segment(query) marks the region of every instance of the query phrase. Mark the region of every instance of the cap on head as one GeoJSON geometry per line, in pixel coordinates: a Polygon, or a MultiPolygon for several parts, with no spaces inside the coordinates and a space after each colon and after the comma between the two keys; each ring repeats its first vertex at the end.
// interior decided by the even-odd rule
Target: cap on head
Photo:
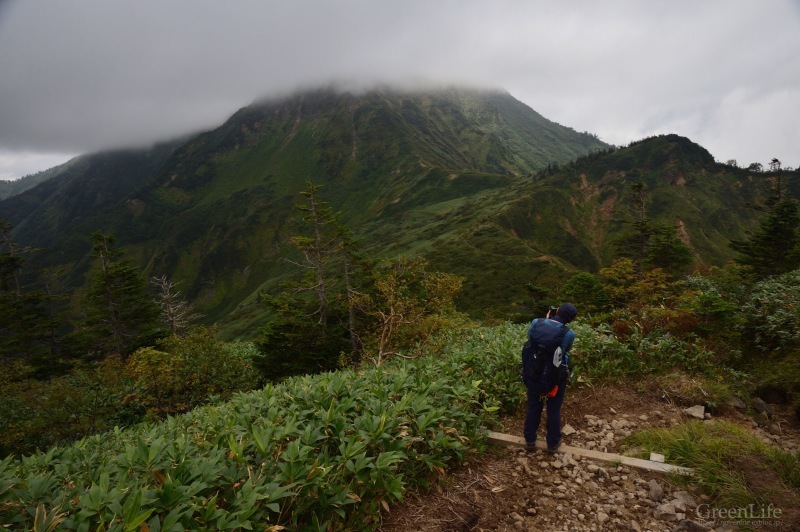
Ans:
{"type": "Polygon", "coordinates": [[[557,315],[564,320],[564,323],[568,323],[574,320],[577,315],[577,311],[576,306],[568,302],[563,304],[558,308],[557,315]]]}

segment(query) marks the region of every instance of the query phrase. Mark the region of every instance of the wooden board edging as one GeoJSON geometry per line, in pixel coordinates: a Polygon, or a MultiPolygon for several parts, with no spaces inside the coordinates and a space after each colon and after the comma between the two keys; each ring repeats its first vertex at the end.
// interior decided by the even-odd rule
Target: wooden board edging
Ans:
{"type": "MultiPolygon", "coordinates": [[[[685,475],[691,475],[693,471],[689,468],[621,455],[574,447],[562,443],[558,449],[558,453],[568,453],[591,459],[607,462],[618,463],[628,466],[655,472],[674,473],[685,475]]],[[[521,437],[495,432],[488,432],[488,443],[509,448],[526,449],[525,440],[521,437]]],[[[546,450],[548,445],[543,441],[537,440],[536,445],[537,449],[546,450]]]]}

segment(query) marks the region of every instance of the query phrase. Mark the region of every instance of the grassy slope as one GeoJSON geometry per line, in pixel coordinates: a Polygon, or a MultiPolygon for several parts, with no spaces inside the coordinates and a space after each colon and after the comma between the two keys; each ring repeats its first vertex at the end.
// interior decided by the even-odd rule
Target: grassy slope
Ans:
{"type": "Polygon", "coordinates": [[[294,205],[307,179],[324,185],[323,196],[375,255],[425,254],[436,268],[464,276],[467,280],[459,306],[477,317],[492,319],[527,314],[534,298],[554,293],[572,271],[595,271],[613,260],[613,239],[619,235],[631,203],[631,183],[639,181],[646,185],[649,216],[661,223],[681,223],[700,264],[722,264],[732,256],[727,243],[754,226],[756,213],[746,206],[765,185],[764,177],[716,164],[706,150],[678,136],[657,137],[602,155],[585,157],[591,151],[605,146],[596,139],[552,123],[504,93],[445,90],[413,94],[377,91],[358,96],[319,91],[279,101],[263,102],[240,110],[222,126],[184,142],[142,154],[92,156],[84,166],[0,204],[0,216],[13,219],[20,241],[53,248],[46,259],[66,257],[72,268],[72,284],[82,283],[89,234],[96,229],[113,232],[149,275],[167,273],[212,321],[221,321],[227,337],[248,336],[266,317],[254,302],[259,291],[272,288],[287,271],[288,235],[296,231],[294,205]],[[562,164],[578,157],[578,161],[541,177],[535,172],[554,160],[562,164]]]}
{"type": "MultiPolygon", "coordinates": [[[[150,156],[146,167],[126,158],[90,158],[85,173],[92,178],[76,191],[71,183],[81,183],[79,172],[69,177],[70,186],[59,190],[39,188],[29,195],[33,204],[49,205],[35,220],[8,203],[0,204],[0,212],[19,225],[17,235],[22,242],[41,234],[39,245],[53,248],[53,254],[72,253],[72,283],[81,283],[89,233],[97,229],[113,232],[150,275],[165,273],[183,283],[182,290],[214,320],[221,319],[286,272],[287,235],[295,230],[293,206],[307,179],[324,185],[324,198],[343,215],[341,219],[359,232],[374,253],[381,255],[426,251],[433,241],[493,210],[491,203],[504,200],[516,182],[551,160],[563,161],[604,145],[596,139],[549,122],[505,93],[451,90],[427,93],[400,93],[387,90],[356,96],[326,91],[304,94],[284,100],[263,102],[240,110],[222,126],[178,145],[165,157],[150,156]],[[89,196],[113,185],[114,193],[97,206],[89,196]],[[52,221],[59,217],[74,221],[72,228],[52,221]]],[[[249,319],[239,329],[249,329],[249,319]]]]}
{"type": "Polygon", "coordinates": [[[501,197],[492,198],[473,220],[437,238],[428,253],[435,266],[464,276],[468,279],[460,300],[461,308],[486,318],[506,318],[529,314],[535,299],[554,295],[571,274],[580,271],[595,271],[611,262],[615,256],[613,242],[626,228],[625,220],[632,220],[633,184],[641,181],[646,192],[648,216],[658,224],[679,225],[696,257],[695,266],[721,265],[734,257],[728,241],[744,237],[757,224],[759,214],[750,204],[763,196],[771,178],[716,164],[705,149],[675,135],[653,138],[613,152],[587,157],[544,176],[518,182],[501,197]]]}

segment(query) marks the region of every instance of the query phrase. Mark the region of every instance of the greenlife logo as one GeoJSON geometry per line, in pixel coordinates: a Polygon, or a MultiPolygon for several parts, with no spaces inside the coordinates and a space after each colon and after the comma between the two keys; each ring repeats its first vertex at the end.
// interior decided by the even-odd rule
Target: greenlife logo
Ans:
{"type": "Polygon", "coordinates": [[[765,527],[776,527],[781,526],[780,518],[783,514],[783,510],[771,504],[767,506],[759,506],[752,504],[742,507],[720,508],[713,507],[707,504],[701,504],[696,509],[696,513],[697,517],[712,523],[723,522],[728,525],[741,525],[765,527]]]}

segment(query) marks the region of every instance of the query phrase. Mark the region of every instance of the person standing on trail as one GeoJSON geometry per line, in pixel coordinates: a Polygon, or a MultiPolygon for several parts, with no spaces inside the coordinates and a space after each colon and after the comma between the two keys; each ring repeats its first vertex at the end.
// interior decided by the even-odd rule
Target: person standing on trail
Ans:
{"type": "Polygon", "coordinates": [[[523,381],[527,390],[527,409],[524,427],[524,435],[528,451],[534,449],[543,408],[545,404],[547,409],[546,432],[547,449],[550,454],[556,453],[561,441],[561,425],[560,412],[570,369],[568,353],[572,346],[575,338],[575,333],[565,326],[576,318],[577,310],[573,303],[563,303],[556,311],[552,306],[545,319],[536,318],[530,324],[527,335],[528,339],[522,351],[523,381]]]}

